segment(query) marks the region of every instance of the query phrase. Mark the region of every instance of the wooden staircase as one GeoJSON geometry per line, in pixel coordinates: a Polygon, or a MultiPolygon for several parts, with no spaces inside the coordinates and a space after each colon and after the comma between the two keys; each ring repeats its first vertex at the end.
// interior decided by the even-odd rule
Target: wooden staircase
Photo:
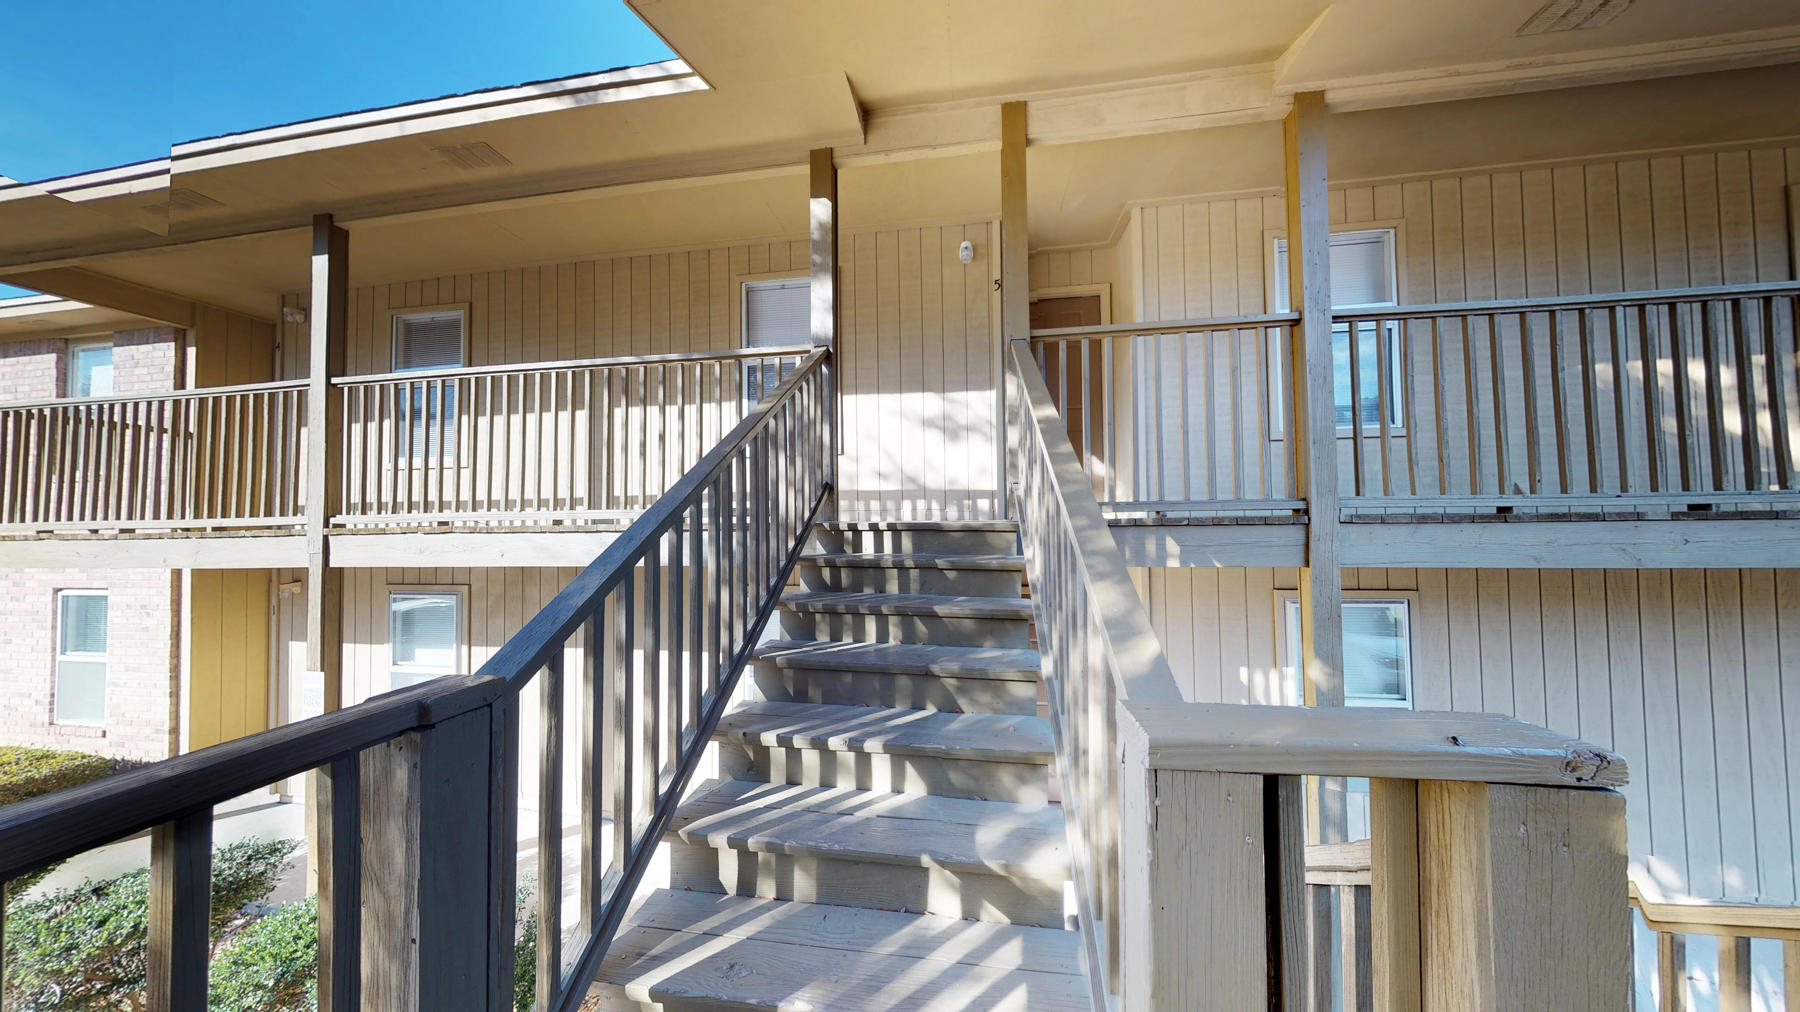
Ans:
{"type": "Polygon", "coordinates": [[[1052,802],[1050,730],[1038,711],[1038,656],[1029,646],[1030,604],[1021,598],[1023,569],[1013,524],[988,522],[821,523],[799,571],[805,590],[783,597],[780,638],[756,651],[754,679],[758,699],[725,716],[714,736],[725,778],[698,785],[675,815],[669,834],[671,888],[642,896],[614,943],[584,1007],[602,1009],[1087,1009],[1091,1005],[1076,932],[1062,930],[1069,866],[1060,807],[1052,802]]]}

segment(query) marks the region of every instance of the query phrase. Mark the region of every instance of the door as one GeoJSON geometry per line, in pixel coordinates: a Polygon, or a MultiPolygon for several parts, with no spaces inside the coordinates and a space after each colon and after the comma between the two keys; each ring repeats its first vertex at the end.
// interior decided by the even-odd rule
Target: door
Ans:
{"type": "MultiPolygon", "coordinates": [[[[1051,344],[1045,348],[1045,378],[1052,395],[1061,400],[1064,395],[1062,371],[1065,354],[1068,368],[1067,403],[1062,405],[1070,439],[1091,473],[1101,455],[1104,425],[1099,413],[1104,402],[1102,356],[1104,342],[1097,338],[1087,342],[1085,353],[1079,343],[1051,344]],[[1092,414],[1092,420],[1084,439],[1084,421],[1092,414]]],[[[1101,298],[1098,294],[1037,299],[1031,302],[1030,325],[1032,330],[1097,326],[1101,325],[1101,298]]]]}

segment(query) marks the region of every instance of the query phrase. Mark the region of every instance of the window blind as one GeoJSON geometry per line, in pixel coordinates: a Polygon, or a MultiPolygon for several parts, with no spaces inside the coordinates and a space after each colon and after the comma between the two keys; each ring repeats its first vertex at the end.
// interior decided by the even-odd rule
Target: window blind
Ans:
{"type": "Polygon", "coordinates": [[[1344,641],[1344,682],[1346,699],[1402,700],[1407,699],[1409,656],[1405,605],[1397,602],[1361,602],[1345,601],[1343,609],[1344,641]]]}
{"type": "Polygon", "coordinates": [[[807,278],[770,282],[748,282],[744,289],[744,343],[746,347],[773,347],[803,345],[810,343],[810,284],[807,278]]]}
{"type": "Polygon", "coordinates": [[[462,363],[463,330],[464,320],[460,309],[428,313],[397,315],[394,319],[394,371],[401,371],[460,367],[462,363]]]}
{"type": "Polygon", "coordinates": [[[59,652],[63,654],[105,654],[107,650],[108,610],[108,598],[105,594],[64,592],[60,596],[60,637],[59,652]]]}
{"type": "MultiPolygon", "coordinates": [[[[1394,304],[1397,296],[1391,247],[1393,232],[1386,230],[1355,231],[1331,235],[1329,252],[1333,309],[1394,304]]],[[[1274,268],[1275,302],[1278,311],[1288,311],[1291,305],[1289,289],[1288,250],[1286,238],[1277,238],[1275,242],[1274,268]]]]}
{"type": "Polygon", "coordinates": [[[457,665],[458,597],[453,593],[392,593],[390,597],[390,645],[395,667],[430,669],[439,674],[454,673],[457,665]]]}

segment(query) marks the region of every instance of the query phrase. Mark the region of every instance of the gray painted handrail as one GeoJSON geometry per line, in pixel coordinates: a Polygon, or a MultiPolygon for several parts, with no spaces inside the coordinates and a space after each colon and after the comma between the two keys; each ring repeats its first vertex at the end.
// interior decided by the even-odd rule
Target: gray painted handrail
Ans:
{"type": "Polygon", "coordinates": [[[531,362],[496,365],[414,370],[338,377],[331,381],[333,385],[343,387],[394,382],[587,369],[614,368],[752,359],[803,357],[815,351],[811,345],[755,347],[707,352],[682,352],[556,361],[531,362]]]}

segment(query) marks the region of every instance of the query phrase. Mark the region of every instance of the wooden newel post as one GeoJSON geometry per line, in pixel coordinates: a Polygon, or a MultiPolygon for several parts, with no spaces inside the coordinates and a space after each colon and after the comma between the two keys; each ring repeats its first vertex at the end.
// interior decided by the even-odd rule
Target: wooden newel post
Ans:
{"type": "Polygon", "coordinates": [[[362,997],[365,1008],[459,1012],[512,1006],[514,897],[510,856],[517,846],[514,810],[507,802],[508,711],[517,701],[505,695],[492,704],[414,731],[362,753],[361,800],[365,859],[362,864],[362,997]]]}

